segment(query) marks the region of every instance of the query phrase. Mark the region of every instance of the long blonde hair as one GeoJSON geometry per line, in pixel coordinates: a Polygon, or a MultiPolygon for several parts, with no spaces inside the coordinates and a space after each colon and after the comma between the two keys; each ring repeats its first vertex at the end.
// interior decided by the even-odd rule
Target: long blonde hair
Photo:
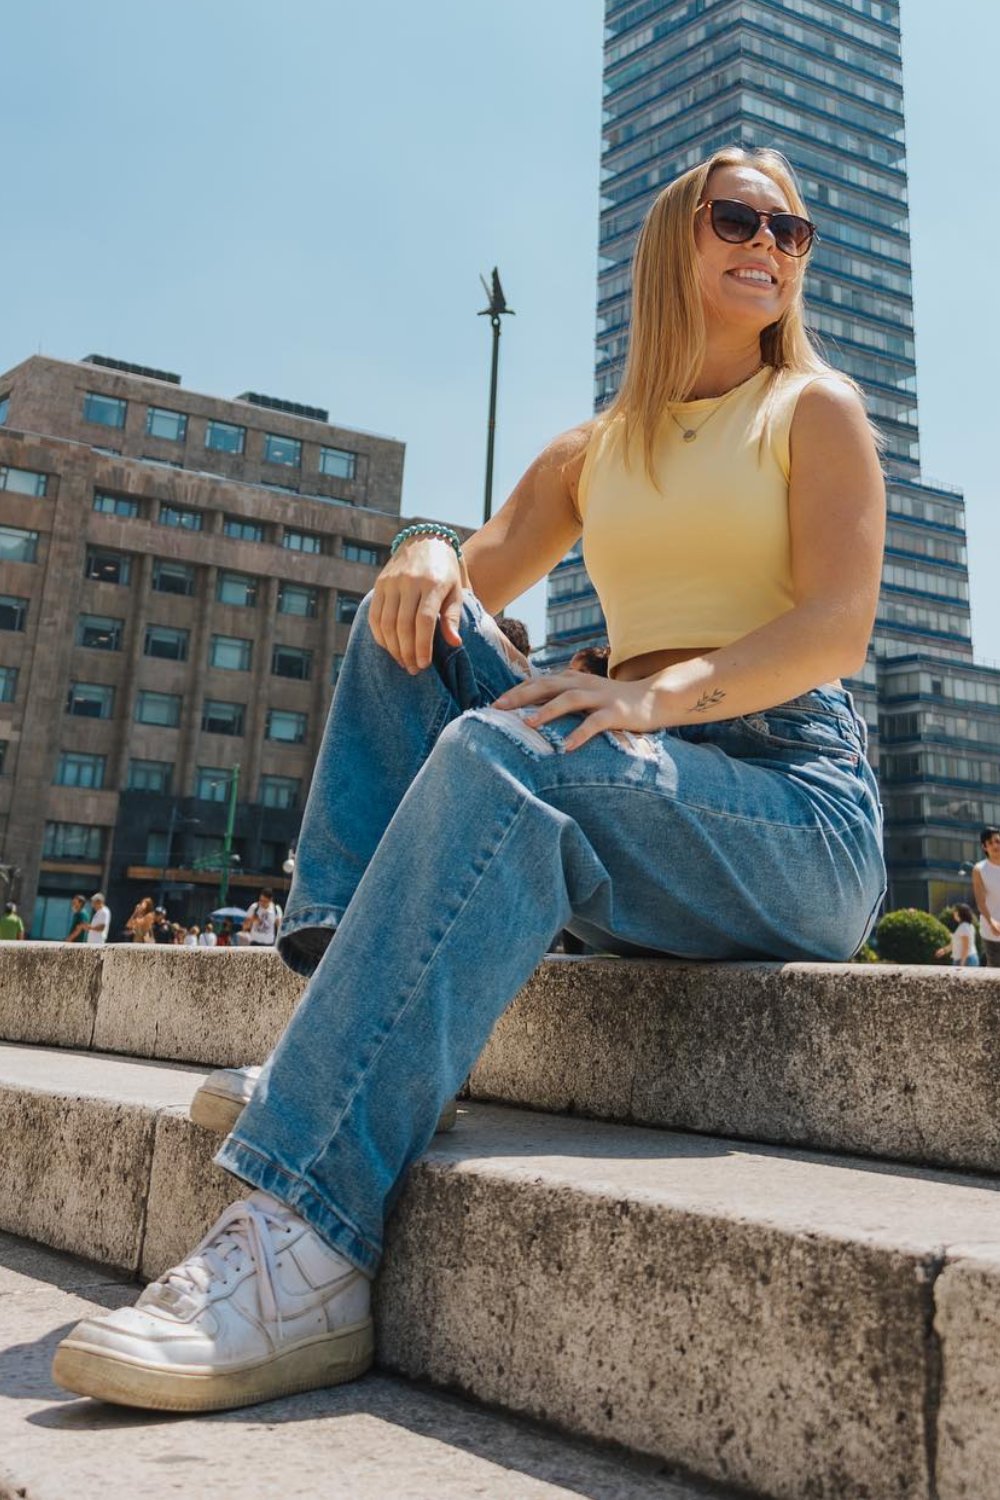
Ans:
{"type": "MultiPolygon", "coordinates": [[[[791,212],[808,216],[792,167],[782,154],[770,148],[745,149],[733,146],[718,150],[709,159],[678,177],[657,195],[643,222],[632,260],[632,300],[628,352],[621,385],[614,399],[596,420],[599,428],[623,418],[626,461],[634,438],[641,438],[646,472],[654,485],[653,452],[657,428],[668,403],[687,400],[705,356],[706,333],[695,241],[695,215],[712,172],[725,166],[749,166],[769,177],[784,193],[791,212]]],[[[820,356],[805,327],[803,303],[804,276],[800,275],[793,297],[780,319],[760,332],[761,361],[773,370],[835,375],[855,385],[820,356]]]]}

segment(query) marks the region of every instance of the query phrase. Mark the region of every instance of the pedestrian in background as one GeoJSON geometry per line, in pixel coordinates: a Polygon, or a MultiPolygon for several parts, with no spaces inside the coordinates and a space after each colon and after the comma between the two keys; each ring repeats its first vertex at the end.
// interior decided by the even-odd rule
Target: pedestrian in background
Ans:
{"type": "Polygon", "coordinates": [[[217,937],[212,920],[207,920],[203,929],[199,935],[198,941],[199,947],[208,948],[214,948],[217,944],[217,937]]]}
{"type": "Polygon", "coordinates": [[[65,941],[69,943],[85,943],[87,939],[90,915],[86,910],[86,898],[78,894],[72,898],[69,928],[65,941]]]}
{"type": "Polygon", "coordinates": [[[980,840],[984,858],[974,866],[972,876],[974,896],[980,917],[980,932],[983,942],[987,966],[1000,968],[1000,827],[986,827],[981,831],[980,840]]]}
{"type": "Polygon", "coordinates": [[[25,940],[25,930],[23,922],[18,913],[14,902],[6,902],[4,909],[4,913],[0,920],[0,941],[10,941],[25,940]]]}
{"type": "Polygon", "coordinates": [[[92,914],[87,929],[86,942],[91,945],[103,945],[108,939],[111,925],[112,915],[106,903],[103,893],[97,892],[91,898],[92,914]]]}
{"type": "Polygon", "coordinates": [[[151,943],[155,941],[152,935],[152,929],[156,919],[154,908],[154,902],[152,896],[145,896],[135,907],[132,914],[126,923],[126,931],[130,933],[134,942],[141,943],[151,943]]]}
{"type": "Polygon", "coordinates": [[[952,967],[980,967],[980,962],[976,945],[976,935],[973,912],[967,904],[957,904],[953,909],[953,919],[955,924],[950,943],[936,951],[936,957],[943,957],[950,954],[952,967]]]}

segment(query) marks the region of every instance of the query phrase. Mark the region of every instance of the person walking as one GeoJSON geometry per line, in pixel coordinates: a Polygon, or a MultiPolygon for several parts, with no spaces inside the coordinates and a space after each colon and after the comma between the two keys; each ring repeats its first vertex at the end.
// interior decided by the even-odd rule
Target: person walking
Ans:
{"type": "Polygon", "coordinates": [[[72,898],[67,936],[64,941],[68,943],[86,943],[91,915],[86,910],[86,897],[78,894],[72,898]]]}
{"type": "Polygon", "coordinates": [[[867,937],[885,894],[881,809],[862,722],[839,679],[863,668],[881,580],[885,495],[877,448],[858,390],[813,351],[803,324],[803,271],[814,234],[790,166],[775,151],[722,150],[662,190],[645,218],[634,257],[629,355],[621,390],[606,412],[550,442],[497,513],[467,544],[436,522],[404,528],[353,624],[307,802],[279,951],[310,982],[217,1162],[250,1185],[185,1259],[144,1290],[137,1306],[86,1319],[58,1346],[52,1374],[65,1389],[129,1405],[194,1411],[237,1406],[360,1376],[372,1363],[371,1280],[379,1268],[387,1208],[504,1011],[564,927],[606,952],[656,951],[692,959],[848,960],[867,937]],[[609,676],[525,667],[491,618],[562,559],[580,536],[609,628],[609,676]]]}
{"type": "Polygon", "coordinates": [[[110,931],[112,916],[110,909],[106,905],[104,894],[98,891],[89,899],[92,909],[90,921],[86,930],[86,942],[90,945],[102,945],[107,942],[110,931]]]}
{"type": "Polygon", "coordinates": [[[217,944],[217,936],[212,920],[207,920],[198,937],[198,946],[205,948],[214,948],[217,944]]]}
{"type": "Polygon", "coordinates": [[[237,943],[242,946],[275,946],[282,919],[282,908],[274,902],[272,890],[264,889],[259,893],[258,900],[249,907],[240,932],[237,936],[237,943]]]}
{"type": "Polygon", "coordinates": [[[24,940],[26,935],[23,921],[19,915],[16,904],[9,900],[5,905],[3,913],[0,917],[0,941],[15,941],[24,940]]]}
{"type": "Polygon", "coordinates": [[[950,956],[952,967],[980,967],[980,962],[976,945],[976,933],[973,912],[968,905],[959,903],[954,907],[952,919],[955,924],[949,944],[935,951],[937,957],[950,956]]]}
{"type": "Polygon", "coordinates": [[[1000,968],[1000,829],[990,826],[982,829],[980,837],[981,848],[984,858],[974,865],[972,873],[973,892],[980,919],[980,929],[987,966],[1000,968]]]}

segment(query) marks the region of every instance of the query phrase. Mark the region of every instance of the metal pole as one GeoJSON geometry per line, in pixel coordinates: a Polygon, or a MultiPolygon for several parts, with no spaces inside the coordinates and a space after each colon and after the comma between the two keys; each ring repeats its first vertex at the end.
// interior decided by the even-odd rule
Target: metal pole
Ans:
{"type": "Polygon", "coordinates": [[[506,303],[497,268],[493,267],[490,285],[484,278],[480,278],[489,300],[489,305],[477,315],[489,316],[492,330],[492,349],[486,470],[484,502],[484,526],[491,516],[498,377],[499,344],[502,315],[515,315],[506,303]]]}
{"type": "Polygon", "coordinates": [[[220,907],[225,907],[228,895],[230,860],[233,838],[240,768],[238,763],[233,766],[231,774],[229,804],[223,854],[223,867],[220,885],[220,907]]]}
{"type": "Polygon", "coordinates": [[[165,895],[167,879],[167,871],[169,864],[173,835],[177,818],[177,804],[175,800],[172,804],[167,841],[161,873],[161,879],[159,893],[158,906],[165,907],[165,895]]]}
{"type": "Polygon", "coordinates": [[[488,436],[483,524],[487,523],[491,516],[495,437],[499,346],[501,330],[501,322],[499,316],[495,314],[490,319],[493,332],[488,427],[488,436]]]}

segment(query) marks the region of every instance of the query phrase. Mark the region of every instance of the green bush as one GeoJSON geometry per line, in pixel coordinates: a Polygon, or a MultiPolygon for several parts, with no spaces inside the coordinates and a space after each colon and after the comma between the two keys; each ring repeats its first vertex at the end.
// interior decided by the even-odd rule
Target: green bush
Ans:
{"type": "Polygon", "coordinates": [[[859,963],[878,963],[881,961],[878,955],[870,944],[865,943],[852,958],[850,962],[859,963]]]}
{"type": "Polygon", "coordinates": [[[879,922],[876,929],[876,943],[880,958],[886,962],[929,965],[948,961],[936,959],[936,950],[950,944],[951,934],[948,928],[929,913],[910,908],[887,913],[879,922]]]}

